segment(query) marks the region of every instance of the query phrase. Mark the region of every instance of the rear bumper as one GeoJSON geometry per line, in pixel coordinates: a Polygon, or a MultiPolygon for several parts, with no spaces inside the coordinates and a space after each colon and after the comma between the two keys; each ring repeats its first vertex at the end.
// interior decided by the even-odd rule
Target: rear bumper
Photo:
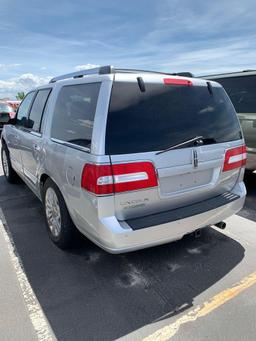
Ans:
{"type": "Polygon", "coordinates": [[[243,182],[238,183],[232,192],[232,193],[236,195],[236,199],[228,203],[206,211],[199,214],[192,214],[183,219],[180,219],[157,225],[150,226],[145,228],[132,229],[127,222],[120,222],[114,216],[104,218],[99,221],[98,230],[99,231],[98,238],[92,238],[96,244],[105,250],[111,253],[121,253],[128,252],[149,247],[166,243],[180,239],[185,235],[203,227],[213,225],[227,218],[241,210],[244,204],[246,194],[246,190],[243,182]]]}

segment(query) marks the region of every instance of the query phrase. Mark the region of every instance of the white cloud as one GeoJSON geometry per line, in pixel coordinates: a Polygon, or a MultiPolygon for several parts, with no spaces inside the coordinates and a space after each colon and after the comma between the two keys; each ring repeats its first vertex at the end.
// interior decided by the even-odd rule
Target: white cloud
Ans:
{"type": "Polygon", "coordinates": [[[99,65],[92,64],[88,63],[89,64],[79,65],[75,66],[75,70],[77,71],[90,69],[98,67],[99,65]]]}
{"type": "Polygon", "coordinates": [[[34,88],[43,84],[48,83],[51,78],[52,77],[42,77],[35,75],[31,73],[27,73],[21,75],[17,77],[10,78],[6,80],[0,80],[0,98],[14,98],[17,93],[17,92],[24,91],[25,93],[34,88]]]}

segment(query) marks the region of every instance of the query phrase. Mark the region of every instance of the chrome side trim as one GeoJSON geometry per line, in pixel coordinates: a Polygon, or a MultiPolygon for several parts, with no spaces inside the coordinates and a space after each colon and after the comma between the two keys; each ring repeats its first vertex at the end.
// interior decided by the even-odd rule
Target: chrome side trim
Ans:
{"type": "Polygon", "coordinates": [[[50,138],[51,141],[65,146],[70,147],[77,150],[83,151],[89,153],[90,153],[90,148],[85,147],[78,145],[65,141],[54,138],[50,138]]]}

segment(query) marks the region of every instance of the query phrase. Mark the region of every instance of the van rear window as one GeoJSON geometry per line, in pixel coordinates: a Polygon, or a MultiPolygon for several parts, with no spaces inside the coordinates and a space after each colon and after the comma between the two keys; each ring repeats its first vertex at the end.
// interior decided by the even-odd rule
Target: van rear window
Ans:
{"type": "Polygon", "coordinates": [[[212,87],[212,92],[205,86],[193,86],[167,85],[156,83],[145,83],[145,92],[141,92],[140,88],[136,82],[114,82],[110,102],[106,131],[106,154],[124,154],[145,152],[162,150],[196,136],[203,136],[208,143],[220,143],[240,139],[242,136],[239,123],[234,109],[232,104],[222,87],[212,87]]]}

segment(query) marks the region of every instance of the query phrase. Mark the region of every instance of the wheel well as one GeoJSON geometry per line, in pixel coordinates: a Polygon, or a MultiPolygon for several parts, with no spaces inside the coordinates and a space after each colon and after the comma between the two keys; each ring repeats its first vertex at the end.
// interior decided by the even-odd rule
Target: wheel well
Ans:
{"type": "Polygon", "coordinates": [[[46,181],[49,177],[47,174],[42,174],[40,178],[40,190],[41,196],[42,198],[43,188],[46,181]]]}

